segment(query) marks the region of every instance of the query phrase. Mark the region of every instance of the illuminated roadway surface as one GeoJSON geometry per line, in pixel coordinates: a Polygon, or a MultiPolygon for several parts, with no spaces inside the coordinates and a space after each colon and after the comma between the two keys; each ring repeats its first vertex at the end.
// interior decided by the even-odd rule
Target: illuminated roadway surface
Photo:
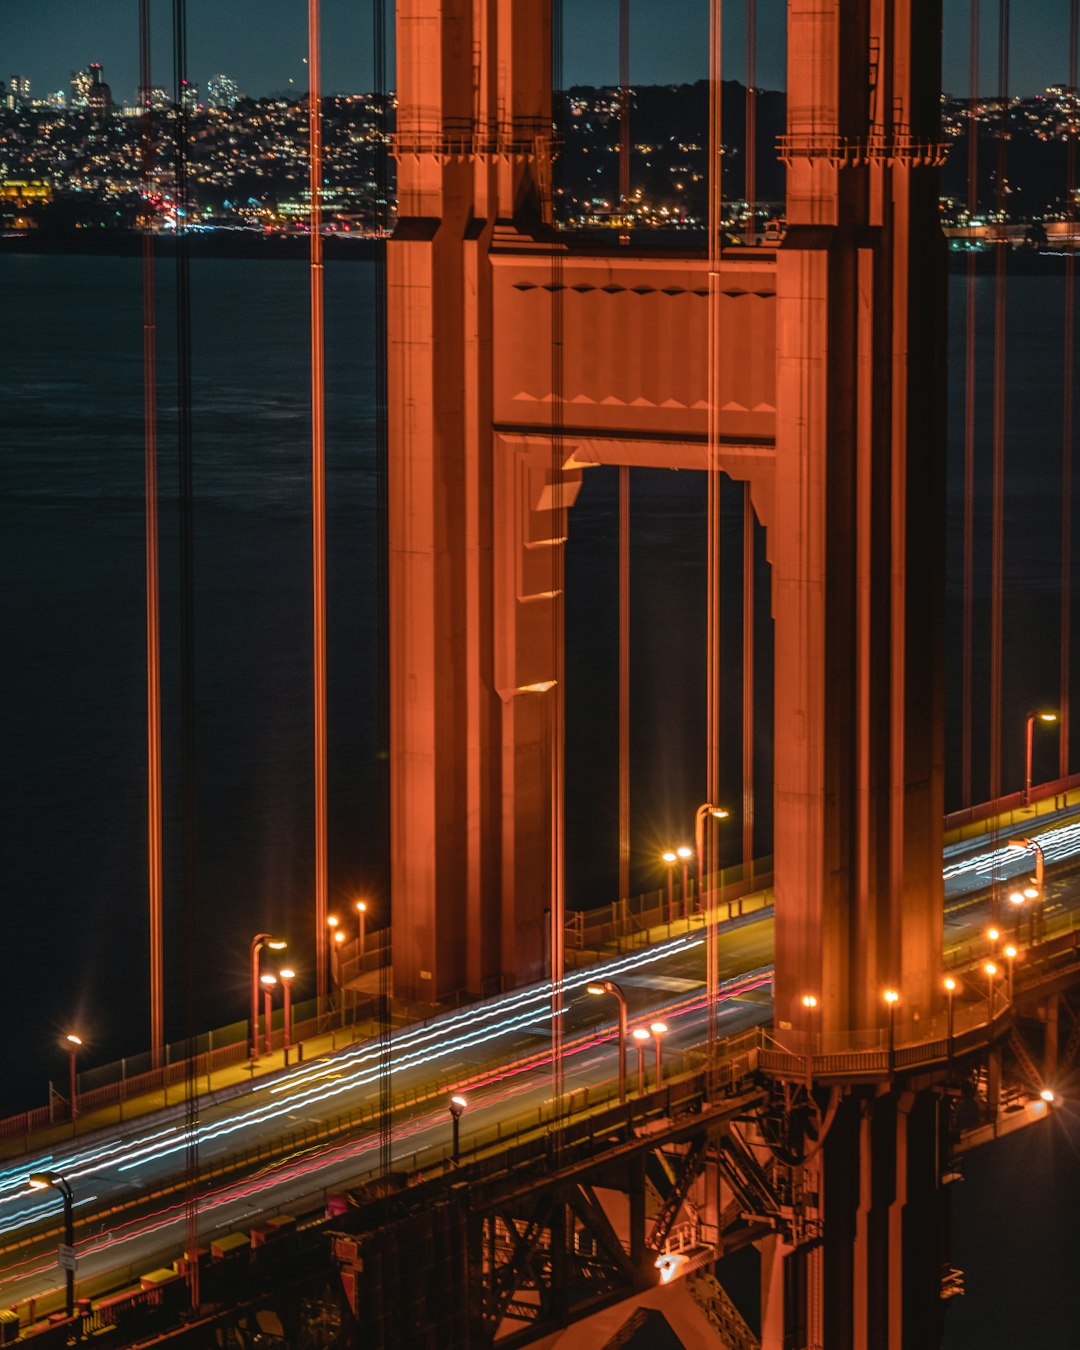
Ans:
{"type": "MultiPolygon", "coordinates": [[[[97,1293],[172,1260],[185,1243],[183,1192],[154,1201],[153,1192],[183,1176],[187,1157],[183,1105],[128,1125],[123,1136],[106,1129],[45,1153],[27,1155],[0,1170],[0,1307],[59,1290],[55,1251],[62,1211],[58,1192],[29,1190],[27,1175],[52,1169],[66,1177],[75,1192],[80,1293],[97,1293]],[[143,1195],[147,1203],[117,1216],[100,1217],[102,1210],[143,1195]]],[[[550,990],[542,984],[503,995],[395,1032],[393,1039],[393,1091],[421,1087],[434,1077],[467,1080],[486,1068],[485,1080],[469,1088],[469,1107],[462,1121],[462,1148],[468,1150],[471,1135],[526,1123],[550,1102],[550,1063],[515,1064],[545,1051],[549,1040],[550,990]]],[[[600,978],[615,979],[626,994],[632,1026],[662,1017],[671,1029],[664,1039],[665,1063],[677,1068],[680,1052],[704,1040],[704,934],[699,929],[567,975],[564,1090],[582,1095],[586,1086],[610,1090],[617,1071],[613,999],[587,995],[585,985],[600,978]]],[[[224,1100],[204,1100],[200,1107],[200,1166],[319,1121],[378,1101],[378,1045],[365,1041],[263,1079],[224,1100]]],[[[376,1167],[379,1137],[374,1128],[304,1150],[227,1181],[199,1198],[200,1240],[207,1247],[215,1236],[246,1228],[276,1212],[305,1213],[319,1207],[324,1192],[346,1189],[376,1167]]],[[[732,987],[720,1010],[720,1035],[729,1036],[770,1020],[771,909],[721,926],[721,970],[732,987]]],[[[984,933],[993,860],[985,836],[945,850],[946,948],[984,933]]],[[[393,1123],[394,1166],[411,1170],[440,1165],[449,1150],[451,1127],[443,1096],[423,1106],[399,1110],[393,1123]]],[[[1073,875],[1080,852],[1080,814],[1041,818],[1037,836],[1046,851],[1046,916],[1074,903],[1073,875]]],[[[1033,855],[1001,846],[997,862],[1001,879],[1031,874],[1033,855]]],[[[631,1047],[627,1063],[629,1091],[637,1086],[637,1056],[631,1047]]],[[[654,1047],[646,1044],[646,1079],[653,1081],[654,1047]]]]}

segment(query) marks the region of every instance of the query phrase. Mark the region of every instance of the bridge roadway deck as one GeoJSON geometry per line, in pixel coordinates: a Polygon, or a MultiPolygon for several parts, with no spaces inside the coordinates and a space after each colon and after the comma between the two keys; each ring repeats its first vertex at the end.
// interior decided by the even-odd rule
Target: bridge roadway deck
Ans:
{"type": "MultiPolygon", "coordinates": [[[[56,1170],[75,1188],[80,1291],[89,1294],[115,1286],[173,1256],[184,1241],[183,1176],[185,1142],[181,1107],[170,1113],[12,1160],[0,1174],[0,1304],[9,1306],[31,1298],[54,1300],[59,1290],[53,1247],[59,1239],[59,1207],[54,1193],[29,1191],[24,1180],[33,1171],[56,1170]]],[[[236,1097],[203,1105],[200,1123],[201,1231],[204,1241],[277,1212],[305,1212],[375,1169],[377,1150],[377,1048],[365,1042],[261,1080],[236,1097]]],[[[549,1111],[548,994],[541,984],[396,1032],[393,1040],[395,1105],[394,1164],[413,1173],[443,1167],[449,1144],[448,1094],[463,1085],[471,1101],[462,1125],[465,1148],[481,1133],[521,1127],[549,1111]]],[[[610,1091],[615,1074],[615,1039],[606,1000],[587,996],[584,985],[602,970],[626,989],[632,1019],[664,1018],[671,1028],[663,1048],[668,1071],[677,1071],[704,1035],[703,934],[697,929],[668,941],[656,942],[568,976],[566,1090],[580,1109],[590,1093],[610,1091]]],[[[723,928],[724,971],[731,973],[720,1015],[721,1034],[727,1037],[770,1022],[771,913],[767,910],[723,928]]],[[[968,888],[950,901],[946,917],[946,948],[979,951],[988,916],[984,871],[970,866],[957,874],[968,888]]],[[[1077,861],[1065,858],[1049,877],[1047,912],[1051,925],[1072,922],[1078,903],[1077,861]]],[[[983,841],[971,840],[950,867],[987,853],[983,841]]],[[[1042,823],[1043,830],[1080,833],[1080,824],[1059,818],[1042,823]]],[[[1005,862],[1026,871],[1025,855],[1012,852],[1005,862]]]]}

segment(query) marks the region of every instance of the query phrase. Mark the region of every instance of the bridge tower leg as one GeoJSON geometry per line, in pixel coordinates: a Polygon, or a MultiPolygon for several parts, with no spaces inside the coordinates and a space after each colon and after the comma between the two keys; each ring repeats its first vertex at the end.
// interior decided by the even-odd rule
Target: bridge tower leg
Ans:
{"type": "MultiPolygon", "coordinates": [[[[776,1035],[796,1048],[866,1044],[865,1032],[887,1036],[886,988],[896,990],[895,1042],[914,1037],[940,1007],[943,783],[944,404],[944,254],[937,207],[941,25],[939,0],[788,0],[787,233],[778,256],[776,510],[774,527],[776,1035]],[[818,1000],[811,1014],[801,1002],[810,993],[818,1000]]],[[[891,1090],[849,1088],[826,1141],[819,1182],[823,1241],[773,1253],[764,1306],[774,1314],[762,1344],[773,1350],[823,1343],[836,1350],[933,1346],[940,1289],[937,1098],[905,1092],[900,1076],[891,1090]],[[825,1327],[814,1331],[815,1309],[823,1309],[825,1327]]]]}
{"type": "Polygon", "coordinates": [[[551,901],[551,749],[558,727],[556,634],[561,620],[561,594],[544,593],[530,606],[528,630],[517,624],[517,595],[501,598],[492,542],[500,521],[513,514],[513,476],[496,471],[491,409],[492,319],[490,244],[496,221],[537,221],[551,128],[550,15],[544,0],[397,0],[398,227],[388,247],[391,835],[395,995],[429,1001],[463,988],[478,992],[543,975],[545,909],[551,901]],[[524,689],[496,678],[495,652],[513,646],[524,689]]]}
{"type": "Polygon", "coordinates": [[[943,785],[944,369],[944,246],[938,222],[936,158],[939,129],[941,18],[938,0],[871,0],[865,3],[789,0],[788,128],[783,151],[788,167],[788,231],[778,257],[776,512],[773,573],[776,656],[776,1019],[780,1030],[841,1035],[886,1025],[885,988],[898,990],[897,1031],[932,1013],[940,1001],[943,785]],[[811,1015],[801,1004],[808,992],[819,1000],[811,1015]]]}

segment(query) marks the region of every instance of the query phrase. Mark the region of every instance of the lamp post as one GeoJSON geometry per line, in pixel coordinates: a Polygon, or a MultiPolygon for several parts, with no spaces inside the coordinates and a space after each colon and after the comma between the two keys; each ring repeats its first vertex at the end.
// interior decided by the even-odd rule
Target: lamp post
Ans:
{"type": "Polygon", "coordinates": [[[998,972],[998,967],[994,962],[989,961],[984,964],[983,970],[987,977],[988,987],[988,1035],[992,1026],[993,1010],[994,980],[998,972]]]}
{"type": "Polygon", "coordinates": [[[675,919],[674,902],[674,867],[677,861],[677,854],[671,850],[667,850],[661,856],[667,867],[668,913],[668,922],[670,923],[675,919]]]}
{"type": "Polygon", "coordinates": [[[663,1021],[656,1021],[651,1024],[649,1030],[655,1042],[655,1063],[656,1087],[660,1088],[662,1081],[662,1038],[669,1028],[663,1021]]]}
{"type": "Polygon", "coordinates": [[[259,1057],[259,1006],[258,1002],[259,988],[259,954],[264,946],[271,950],[279,951],[287,948],[287,941],[267,933],[259,933],[254,936],[250,944],[252,985],[251,990],[251,1059],[256,1062],[259,1057]]]}
{"type": "Polygon", "coordinates": [[[283,1045],[286,1063],[288,1062],[288,1055],[292,1042],[291,990],[291,986],[295,976],[295,971],[290,968],[282,968],[279,972],[279,978],[283,988],[284,1007],[283,1014],[283,1045]]]}
{"type": "Polygon", "coordinates": [[[898,991],[892,988],[884,990],[883,997],[887,1006],[888,1018],[888,1069],[891,1075],[894,1067],[895,1045],[895,1010],[901,996],[898,991]]]}
{"type": "Polygon", "coordinates": [[[727,819],[730,813],[724,808],[708,803],[703,803],[697,809],[695,816],[695,847],[697,858],[699,894],[704,894],[704,880],[703,855],[704,851],[704,826],[707,816],[718,820],[727,819]]]}
{"type": "Polygon", "coordinates": [[[622,1104],[626,1099],[626,1049],[627,1027],[627,1007],[625,997],[620,987],[611,981],[606,980],[587,985],[587,993],[596,996],[609,995],[615,998],[618,1004],[619,1088],[619,1100],[622,1104]]]}
{"type": "Polygon", "coordinates": [[[340,951],[347,938],[346,932],[339,927],[335,927],[332,934],[331,951],[331,964],[332,984],[336,986],[339,1000],[340,1024],[344,1028],[346,1015],[345,1006],[345,992],[342,986],[340,951]]]}
{"type": "Polygon", "coordinates": [[[28,1179],[29,1185],[35,1190],[53,1188],[59,1191],[63,1199],[66,1254],[62,1252],[62,1262],[65,1272],[66,1298],[66,1314],[69,1319],[74,1315],[74,1242],[73,1195],[71,1187],[63,1176],[52,1172],[31,1174],[28,1179]]]}
{"type": "MultiPolygon", "coordinates": [[[[1043,898],[1045,871],[1045,855],[1042,845],[1036,840],[1030,837],[1019,837],[1008,840],[1008,847],[1019,850],[1031,850],[1035,857],[1035,868],[1034,885],[1024,888],[1022,898],[1037,901],[1038,915],[1038,937],[1042,937],[1043,898]]],[[[1034,909],[1030,912],[1029,927],[1029,939],[1033,942],[1035,938],[1036,926],[1036,918],[1034,909]]]]}
{"type": "Polygon", "coordinates": [[[73,1122],[77,1119],[78,1113],[77,1086],[77,1068],[76,1061],[78,1052],[83,1044],[82,1038],[72,1032],[65,1036],[65,1047],[69,1056],[69,1081],[70,1115],[73,1122]]]}
{"type": "Polygon", "coordinates": [[[263,989],[264,1013],[265,1045],[266,1052],[269,1056],[273,1052],[272,1035],[272,996],[273,990],[277,983],[277,977],[270,973],[263,973],[260,978],[263,989]]]}
{"type": "Polygon", "coordinates": [[[645,1063],[644,1056],[646,1043],[650,1038],[649,1031],[641,1026],[633,1030],[632,1034],[637,1050],[638,1084],[638,1090],[639,1096],[645,1093],[645,1063]]]}
{"type": "Polygon", "coordinates": [[[986,936],[990,944],[991,950],[991,956],[996,955],[997,948],[997,944],[1001,936],[1000,930],[995,925],[987,929],[986,936]]]}
{"type": "Polygon", "coordinates": [[[954,999],[957,983],[954,977],[948,976],[944,980],[944,987],[946,991],[947,1007],[947,1058],[951,1061],[953,1048],[954,1026],[954,999]]]}
{"type": "Polygon", "coordinates": [[[1023,798],[1023,802],[1025,806],[1030,804],[1032,780],[1033,746],[1033,729],[1036,721],[1046,724],[1053,724],[1058,722],[1058,716],[1056,712],[1050,711],[1033,712],[1027,714],[1025,732],[1025,784],[1023,798]]]}
{"type": "Polygon", "coordinates": [[[690,916],[691,910],[689,896],[688,875],[689,861],[694,852],[687,846],[681,846],[676,849],[676,853],[682,864],[682,905],[685,918],[690,916]]]}
{"type": "Polygon", "coordinates": [[[460,1158],[460,1119],[468,1104],[464,1096],[456,1095],[450,1098],[449,1109],[452,1120],[452,1158],[454,1166],[458,1166],[460,1158]]]}
{"type": "Polygon", "coordinates": [[[359,951],[362,963],[363,956],[366,948],[366,924],[367,902],[361,899],[356,901],[355,906],[359,920],[359,951]]]}

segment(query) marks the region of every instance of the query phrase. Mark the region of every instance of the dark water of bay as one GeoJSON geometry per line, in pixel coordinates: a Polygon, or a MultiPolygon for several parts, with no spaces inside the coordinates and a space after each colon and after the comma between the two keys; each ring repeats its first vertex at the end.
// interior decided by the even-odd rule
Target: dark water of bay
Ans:
{"type": "MultiPolygon", "coordinates": [[[[0,298],[5,334],[0,369],[0,561],[2,572],[0,912],[7,1022],[0,1114],[43,1100],[46,1080],[63,1072],[57,1034],[78,1025],[96,1063],[146,1046],[144,553],[140,273],[133,258],[0,257],[0,298]]],[[[302,263],[197,259],[193,265],[200,994],[206,1026],[245,1015],[247,942],[260,928],[292,932],[300,968],[311,915],[310,506],[307,365],[307,273],[302,263]]],[[[372,273],[368,263],[327,265],[331,903],[342,904],[383,875],[378,849],[372,273]]],[[[657,850],[686,839],[704,788],[704,485],[698,475],[641,471],[633,478],[633,851],[637,885],[659,885],[657,850]]],[[[1048,276],[1011,279],[1009,322],[1004,787],[1021,785],[1023,716],[1032,705],[1057,704],[1062,280],[1048,276]]],[[[568,544],[568,904],[602,903],[614,894],[616,858],[616,484],[613,470],[587,471],[568,544]]],[[[162,588],[168,911],[178,909],[178,569],[173,425],[172,270],[162,263],[159,284],[162,453],[162,588]]],[[[976,579],[975,798],[986,794],[991,372],[989,278],[979,280],[980,376],[976,579]]],[[[951,294],[949,793],[958,802],[963,279],[953,278],[951,294]]],[[[998,1305],[996,1321],[983,1318],[1003,1280],[979,1236],[989,1222],[984,1183],[956,1201],[956,1244],[984,1253],[968,1282],[973,1295],[950,1315],[950,1347],[1027,1344],[998,1305]]],[[[1039,1131],[979,1156],[971,1170],[1005,1165],[1002,1189],[1030,1166],[1044,1203],[1060,1210],[1060,1175],[1078,1176],[1072,1133],[1039,1131]]],[[[726,495],[725,642],[738,653],[741,493],[726,495]]],[[[760,585],[756,770],[762,783],[771,754],[767,584],[760,585]]],[[[725,796],[739,797],[739,690],[734,677],[725,688],[725,796]]],[[[1022,1194],[1001,1192],[1011,1223],[1036,1238],[1022,1194]]],[[[1037,746],[1036,778],[1056,772],[1054,738],[1037,746]]],[[[758,801],[758,853],[770,849],[768,801],[758,801]]],[[[1080,1345],[1064,1319],[1046,1346],[1080,1345]]],[[[1077,1260],[1074,1224],[1056,1247],[1077,1260]]],[[[168,919],[171,951],[180,947],[175,918],[168,919]]],[[[179,991],[179,971],[169,962],[168,989],[179,991]]]]}

